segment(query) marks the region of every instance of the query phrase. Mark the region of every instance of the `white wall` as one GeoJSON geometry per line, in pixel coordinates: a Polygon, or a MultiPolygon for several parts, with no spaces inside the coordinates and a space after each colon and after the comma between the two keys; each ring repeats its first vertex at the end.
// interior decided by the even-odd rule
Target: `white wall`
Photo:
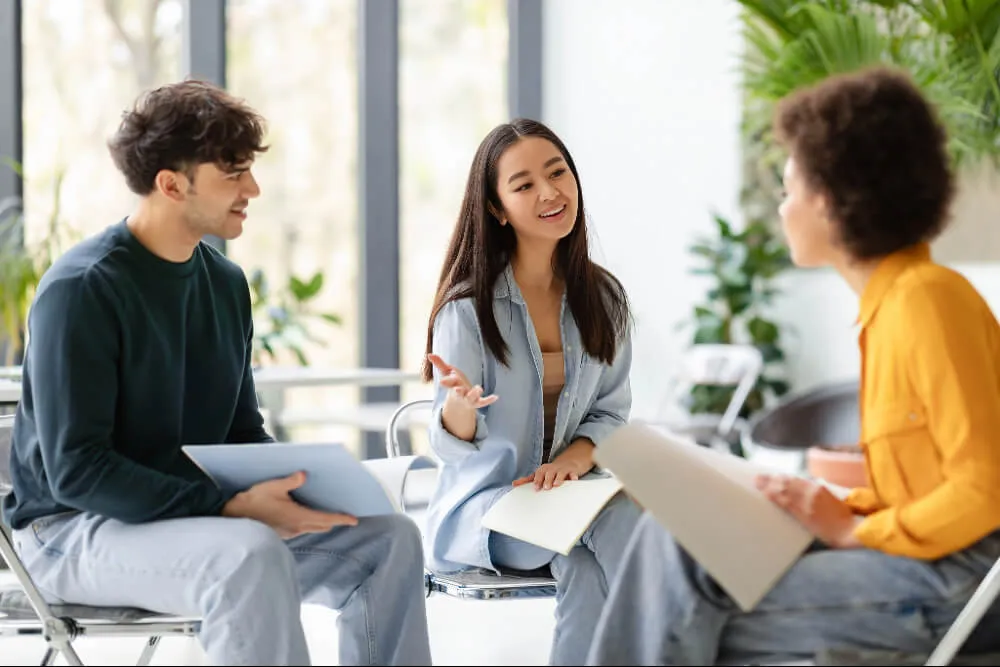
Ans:
{"type": "MultiPolygon", "coordinates": [[[[631,296],[637,321],[633,370],[634,416],[648,416],[662,400],[674,358],[689,339],[673,329],[704,292],[701,281],[687,273],[690,264],[687,247],[695,234],[710,230],[710,211],[715,209],[735,221],[742,221],[738,211],[740,87],[737,65],[742,46],[736,0],[545,0],[544,120],[563,138],[577,162],[591,219],[596,257],[621,278],[631,296]]],[[[776,305],[775,316],[788,325],[789,378],[797,389],[857,376],[856,297],[831,270],[795,271],[786,275],[780,284],[786,294],[776,305]]],[[[977,286],[996,311],[1000,313],[1000,268],[997,264],[952,264],[977,286]]]]}
{"type": "Polygon", "coordinates": [[[738,129],[740,110],[736,67],[740,46],[737,2],[727,0],[546,0],[544,19],[544,120],[563,138],[577,163],[591,220],[596,256],[623,281],[633,302],[637,323],[633,372],[634,414],[641,417],[654,408],[662,397],[672,360],[682,341],[673,329],[702,293],[697,279],[689,275],[688,245],[694,234],[711,229],[711,210],[736,217],[739,184],[738,129]]]}
{"type": "Polygon", "coordinates": [[[859,360],[855,323],[858,308],[857,297],[833,270],[793,270],[781,279],[778,286],[784,294],[775,302],[774,317],[785,325],[785,346],[789,361],[787,370],[793,390],[803,390],[824,382],[848,379],[858,376],[859,360]]]}
{"type": "MultiPolygon", "coordinates": [[[[799,389],[805,389],[825,382],[857,377],[859,365],[856,333],[853,325],[857,312],[857,299],[833,271],[796,271],[788,275],[782,283],[785,294],[776,311],[777,317],[795,329],[796,335],[789,350],[791,359],[789,370],[794,386],[799,389]]],[[[949,263],[953,268],[965,275],[981,293],[995,313],[1000,313],[1000,268],[997,264],[977,263],[949,263]]]]}

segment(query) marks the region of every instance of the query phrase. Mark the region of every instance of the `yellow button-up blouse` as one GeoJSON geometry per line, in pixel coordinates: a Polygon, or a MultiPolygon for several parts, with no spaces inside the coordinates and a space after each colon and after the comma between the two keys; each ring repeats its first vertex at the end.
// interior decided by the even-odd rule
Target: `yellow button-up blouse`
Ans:
{"type": "Polygon", "coordinates": [[[926,243],[888,256],[879,263],[860,297],[859,340],[862,361],[860,383],[861,443],[867,466],[869,488],[853,489],[846,500],[856,513],[866,515],[854,533],[862,544],[887,553],[932,560],[959,551],[1000,527],[1000,327],[985,300],[961,274],[933,262],[926,243]]]}

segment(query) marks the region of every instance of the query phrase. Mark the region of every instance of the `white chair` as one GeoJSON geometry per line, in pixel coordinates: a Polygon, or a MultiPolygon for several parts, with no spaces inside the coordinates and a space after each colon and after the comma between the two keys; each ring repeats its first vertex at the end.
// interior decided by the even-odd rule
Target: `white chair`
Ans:
{"type": "Polygon", "coordinates": [[[697,442],[728,450],[739,447],[739,433],[746,423],[739,415],[763,371],[764,361],[760,350],[752,345],[730,344],[696,344],[691,346],[682,354],[658,416],[646,423],[663,426],[674,432],[692,436],[697,442]],[[681,402],[681,391],[688,391],[696,385],[715,387],[733,387],[733,392],[723,414],[692,414],[686,411],[678,414],[677,408],[681,402]]]}
{"type": "MultiPolygon", "coordinates": [[[[0,586],[0,637],[33,635],[42,637],[47,646],[40,665],[53,665],[60,652],[69,665],[84,665],[71,643],[81,637],[145,637],[147,642],[136,665],[149,665],[162,636],[196,636],[200,625],[200,619],[174,617],[132,608],[95,607],[82,605],[51,605],[46,603],[21,561],[14,547],[7,527],[0,523],[0,554],[14,576],[14,586],[0,586]]],[[[14,416],[0,416],[0,500],[11,490],[10,457],[14,416]]]]}
{"type": "MultiPolygon", "coordinates": [[[[428,596],[435,592],[458,598],[482,600],[504,600],[524,598],[554,597],[556,592],[556,583],[547,569],[529,572],[515,571],[503,571],[500,575],[488,570],[475,568],[455,573],[438,573],[427,570],[425,574],[425,583],[428,596]]],[[[400,456],[400,431],[402,426],[410,426],[419,414],[427,415],[433,404],[433,400],[421,399],[402,404],[394,413],[389,421],[386,432],[386,456],[392,458],[400,456]]],[[[402,509],[419,520],[428,500],[429,495],[424,504],[410,503],[402,509]]]]}

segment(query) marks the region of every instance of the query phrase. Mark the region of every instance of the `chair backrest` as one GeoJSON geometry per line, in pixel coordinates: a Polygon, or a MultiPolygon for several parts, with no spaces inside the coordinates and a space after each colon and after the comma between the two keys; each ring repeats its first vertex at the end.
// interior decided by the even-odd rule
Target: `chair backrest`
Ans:
{"type": "Polygon", "coordinates": [[[739,385],[746,377],[759,375],[763,367],[763,358],[759,349],[752,345],[732,344],[694,344],[685,351],[680,359],[679,374],[683,379],[696,384],[721,386],[739,385]]]}
{"type": "Polygon", "coordinates": [[[14,420],[14,415],[0,415],[0,499],[10,492],[12,484],[10,465],[14,420]]]}
{"type": "Polygon", "coordinates": [[[735,390],[717,426],[717,432],[724,435],[729,433],[736,423],[743,406],[763,371],[764,361],[760,350],[753,345],[735,344],[706,344],[692,344],[681,356],[667,400],[668,404],[676,400],[678,388],[683,385],[733,386],[735,390]]]}
{"type": "Polygon", "coordinates": [[[430,399],[420,399],[405,403],[395,410],[389,421],[386,431],[386,456],[391,459],[401,455],[399,433],[402,426],[408,425],[418,411],[430,411],[434,402],[430,399]]]}

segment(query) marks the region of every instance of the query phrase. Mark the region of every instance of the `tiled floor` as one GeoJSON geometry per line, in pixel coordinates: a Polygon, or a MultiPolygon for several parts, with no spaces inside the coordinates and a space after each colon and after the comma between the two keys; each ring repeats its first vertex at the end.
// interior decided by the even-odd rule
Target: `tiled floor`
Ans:
{"type": "MultiPolygon", "coordinates": [[[[465,601],[434,595],[427,602],[434,665],[546,665],[553,624],[554,600],[482,601],[465,601]]],[[[306,605],[302,614],[314,665],[337,665],[337,644],[336,613],[321,607],[306,605]]],[[[102,665],[134,665],[145,643],[140,639],[81,639],[75,644],[85,664],[102,665]]],[[[162,640],[152,665],[206,665],[203,653],[194,639],[171,638],[162,640]]],[[[38,664],[44,651],[44,642],[38,638],[0,638],[0,665],[38,664]]],[[[1,572],[0,584],[10,582],[10,573],[1,572]]]]}

